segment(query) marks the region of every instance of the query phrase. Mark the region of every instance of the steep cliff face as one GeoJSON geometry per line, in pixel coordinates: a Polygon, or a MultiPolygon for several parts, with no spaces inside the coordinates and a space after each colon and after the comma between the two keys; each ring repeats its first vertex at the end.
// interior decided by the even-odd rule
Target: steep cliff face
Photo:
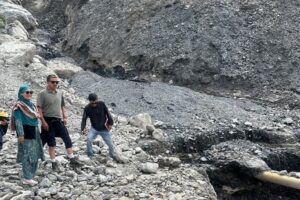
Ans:
{"type": "Polygon", "coordinates": [[[70,2],[66,12],[69,18],[64,49],[74,55],[83,62],[83,66],[104,74],[113,74],[124,77],[137,76],[141,78],[171,82],[200,90],[218,91],[240,89],[249,93],[265,91],[272,89],[287,90],[299,87],[300,39],[299,35],[300,23],[298,15],[300,11],[300,2],[295,0],[286,2],[281,0],[270,1],[242,0],[235,1],[231,0],[222,1],[218,0],[207,1],[203,0],[170,0],[166,1],[154,0],[143,0],[139,1],[129,0],[101,0],[83,1],[70,2]]]}

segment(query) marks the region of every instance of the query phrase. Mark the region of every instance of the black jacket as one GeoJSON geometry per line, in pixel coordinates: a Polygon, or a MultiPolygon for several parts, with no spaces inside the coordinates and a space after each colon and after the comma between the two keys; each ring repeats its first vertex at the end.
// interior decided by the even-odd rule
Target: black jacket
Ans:
{"type": "Polygon", "coordinates": [[[91,124],[91,125],[95,130],[99,131],[103,130],[107,130],[105,124],[109,125],[113,125],[113,120],[104,102],[100,101],[98,101],[96,106],[94,108],[92,105],[88,104],[84,109],[84,111],[81,124],[81,130],[84,130],[86,126],[86,122],[87,118],[90,118],[91,124]]]}

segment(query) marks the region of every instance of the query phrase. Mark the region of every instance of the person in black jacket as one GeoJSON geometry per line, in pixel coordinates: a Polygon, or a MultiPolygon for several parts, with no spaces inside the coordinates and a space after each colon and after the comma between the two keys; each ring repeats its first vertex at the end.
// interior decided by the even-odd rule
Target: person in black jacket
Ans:
{"type": "Polygon", "coordinates": [[[98,98],[96,94],[92,93],[88,95],[89,104],[85,107],[84,111],[81,124],[81,131],[84,135],[87,132],[86,127],[86,122],[87,118],[90,118],[91,126],[87,136],[87,154],[90,158],[93,157],[93,153],[92,144],[96,137],[99,135],[103,138],[104,141],[107,145],[109,149],[109,156],[114,159],[116,154],[114,144],[113,144],[110,132],[111,129],[113,124],[113,120],[104,102],[100,101],[98,101],[98,98]]]}

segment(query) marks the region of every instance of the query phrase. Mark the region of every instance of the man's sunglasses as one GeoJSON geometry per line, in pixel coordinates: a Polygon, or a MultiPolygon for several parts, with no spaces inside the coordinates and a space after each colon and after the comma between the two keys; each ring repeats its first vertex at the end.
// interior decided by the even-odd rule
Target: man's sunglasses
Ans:
{"type": "Polygon", "coordinates": [[[59,84],[59,81],[49,81],[53,84],[59,84]]]}
{"type": "Polygon", "coordinates": [[[25,91],[26,94],[33,94],[33,91],[25,91]]]}

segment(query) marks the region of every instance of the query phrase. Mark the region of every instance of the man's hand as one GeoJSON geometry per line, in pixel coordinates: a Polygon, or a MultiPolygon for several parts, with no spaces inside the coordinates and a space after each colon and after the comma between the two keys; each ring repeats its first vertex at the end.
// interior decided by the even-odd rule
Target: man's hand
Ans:
{"type": "Polygon", "coordinates": [[[112,127],[112,125],[106,125],[106,128],[109,130],[107,131],[111,131],[112,127]]]}
{"type": "Polygon", "coordinates": [[[86,135],[87,133],[87,129],[86,128],[82,130],[81,133],[82,135],[86,135]]]}
{"type": "Polygon", "coordinates": [[[43,124],[42,122],[42,129],[48,131],[49,131],[49,127],[47,123],[48,122],[44,122],[43,124]]]}
{"type": "Polygon", "coordinates": [[[23,144],[24,142],[24,136],[19,136],[18,139],[18,143],[23,144]]]}
{"type": "Polygon", "coordinates": [[[63,121],[64,125],[67,125],[67,118],[65,117],[64,116],[63,121]]]}

